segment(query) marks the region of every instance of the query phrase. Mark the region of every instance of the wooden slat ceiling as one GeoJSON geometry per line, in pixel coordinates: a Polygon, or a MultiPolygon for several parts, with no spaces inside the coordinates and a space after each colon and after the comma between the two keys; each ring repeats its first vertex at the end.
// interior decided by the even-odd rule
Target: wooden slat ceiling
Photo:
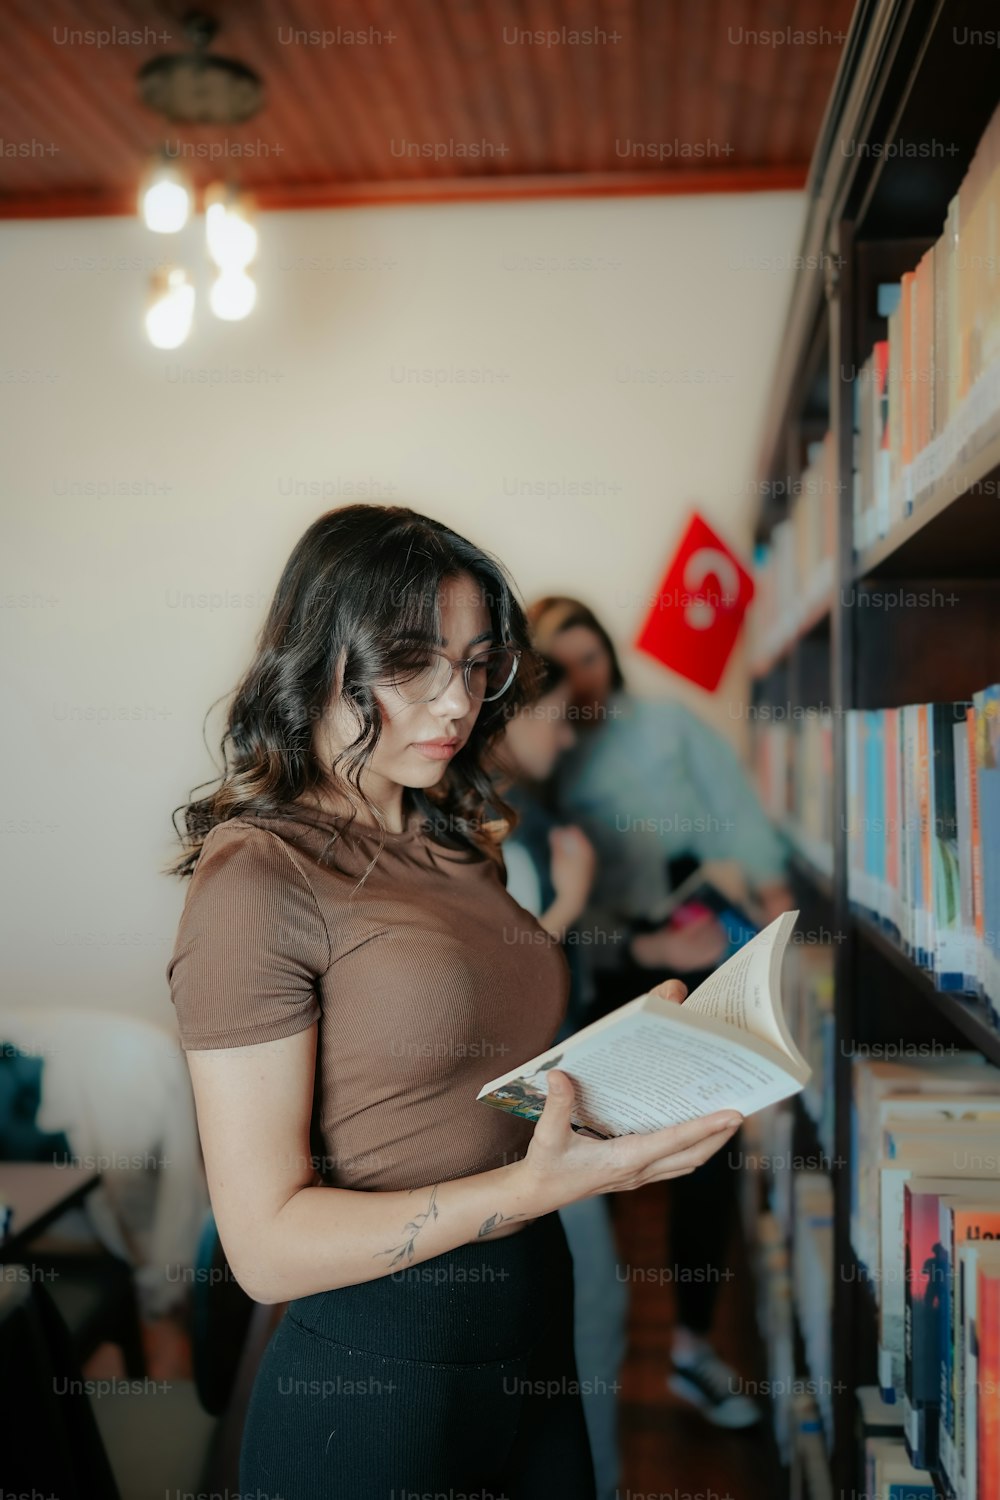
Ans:
{"type": "Polygon", "coordinates": [[[204,7],[220,24],[211,51],[246,62],[265,80],[266,104],[256,118],[235,127],[174,127],[138,101],[135,73],[151,57],[188,50],[181,21],[191,7],[173,0],[5,0],[0,75],[0,216],[134,212],[139,175],[150,153],[164,142],[200,185],[228,174],[255,192],[262,207],[316,206],[327,203],[537,193],[705,191],[802,185],[853,10],[853,0],[223,0],[204,7]],[[582,30],[597,40],[572,40],[582,30]]]}

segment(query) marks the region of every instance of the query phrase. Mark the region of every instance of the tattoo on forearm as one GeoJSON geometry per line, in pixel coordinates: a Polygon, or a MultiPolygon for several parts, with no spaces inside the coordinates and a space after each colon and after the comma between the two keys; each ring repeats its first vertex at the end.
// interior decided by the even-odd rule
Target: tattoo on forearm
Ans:
{"type": "Polygon", "coordinates": [[[391,1266],[398,1264],[402,1260],[412,1261],[417,1236],[428,1220],[437,1218],[439,1213],[436,1202],[437,1183],[431,1190],[427,1209],[417,1215],[405,1225],[406,1237],[402,1243],[375,1253],[374,1259],[379,1255],[392,1255],[391,1266]]]}
{"type": "Polygon", "coordinates": [[[477,1238],[485,1238],[504,1222],[512,1222],[525,1218],[524,1214],[506,1215],[499,1211],[483,1221],[478,1231],[477,1238]]]}

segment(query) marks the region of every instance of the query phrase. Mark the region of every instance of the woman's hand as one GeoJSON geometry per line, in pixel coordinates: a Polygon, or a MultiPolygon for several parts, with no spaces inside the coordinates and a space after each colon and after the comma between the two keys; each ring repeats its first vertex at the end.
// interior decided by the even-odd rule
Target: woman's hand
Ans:
{"type": "MultiPolygon", "coordinates": [[[[591,1196],[609,1192],[628,1191],[656,1181],[689,1174],[727,1144],[742,1124],[742,1115],[731,1109],[643,1134],[633,1134],[602,1141],[580,1134],[569,1124],[577,1092],[571,1076],[559,1068],[548,1072],[548,1096],[525,1157],[521,1163],[528,1195],[540,1205],[536,1211],[542,1213],[591,1196]]],[[[672,1000],[683,1000],[686,990],[680,981],[668,979],[651,992],[672,1000]]]]}
{"type": "Polygon", "coordinates": [[[629,952],[635,962],[644,967],[692,971],[710,968],[717,964],[727,949],[727,939],[724,927],[714,916],[709,915],[679,927],[663,926],[651,932],[636,934],[629,946],[629,952]]]}
{"type": "Polygon", "coordinates": [[[552,828],[549,835],[550,851],[550,874],[556,897],[555,905],[558,909],[562,925],[568,926],[575,922],[585,908],[593,880],[596,861],[595,850],[581,829],[572,825],[552,828]]]}
{"type": "Polygon", "coordinates": [[[795,899],[789,888],[783,881],[757,886],[756,897],[763,914],[764,925],[768,925],[784,912],[793,909],[795,905],[795,899]]]}

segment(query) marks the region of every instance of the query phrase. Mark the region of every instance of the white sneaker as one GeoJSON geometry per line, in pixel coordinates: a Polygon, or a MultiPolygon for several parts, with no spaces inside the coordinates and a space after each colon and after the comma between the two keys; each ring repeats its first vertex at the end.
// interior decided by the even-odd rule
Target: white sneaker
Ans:
{"type": "Polygon", "coordinates": [[[759,1422],[764,1414],[755,1402],[740,1392],[741,1379],[736,1371],[709,1349],[680,1364],[675,1358],[667,1383],[671,1392],[693,1405],[713,1424],[730,1429],[747,1428],[759,1422]]]}

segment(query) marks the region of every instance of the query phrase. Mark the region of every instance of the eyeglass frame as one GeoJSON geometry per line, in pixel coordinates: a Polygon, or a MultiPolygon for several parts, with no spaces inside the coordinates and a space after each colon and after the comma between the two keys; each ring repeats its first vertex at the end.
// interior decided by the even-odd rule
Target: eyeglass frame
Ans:
{"type": "Polygon", "coordinates": [[[433,654],[448,662],[452,669],[447,682],[431,698],[419,698],[406,700],[412,704],[435,702],[451,685],[457,668],[462,668],[465,692],[471,701],[481,703],[496,701],[508,691],[516,678],[523,650],[502,644],[491,648],[477,657],[452,658],[436,647],[426,647],[428,654],[433,654]],[[469,678],[469,673],[472,666],[495,651],[507,651],[513,659],[512,670],[505,684],[498,692],[487,697],[477,698],[472,694],[469,678]]]}

